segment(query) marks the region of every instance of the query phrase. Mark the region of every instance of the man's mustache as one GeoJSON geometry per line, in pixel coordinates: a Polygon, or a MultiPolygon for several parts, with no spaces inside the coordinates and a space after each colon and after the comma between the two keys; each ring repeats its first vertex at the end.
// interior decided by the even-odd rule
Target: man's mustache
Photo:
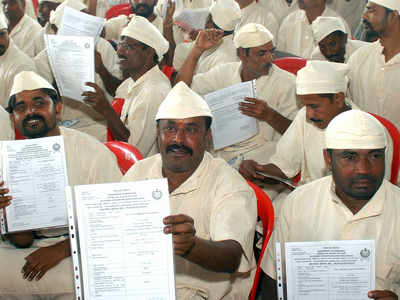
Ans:
{"type": "Polygon", "coordinates": [[[315,123],[321,123],[322,121],[323,120],[312,118],[310,118],[310,122],[311,121],[315,123]]]}
{"type": "Polygon", "coordinates": [[[355,176],[350,179],[350,183],[352,184],[356,181],[361,180],[366,180],[370,182],[370,183],[374,183],[377,182],[377,178],[373,176],[366,174],[360,174],[355,176]]]}
{"type": "Polygon", "coordinates": [[[192,157],[193,153],[193,150],[190,148],[184,145],[181,145],[173,144],[166,147],[166,153],[167,153],[171,151],[177,150],[181,150],[185,151],[191,155],[192,157]]]}

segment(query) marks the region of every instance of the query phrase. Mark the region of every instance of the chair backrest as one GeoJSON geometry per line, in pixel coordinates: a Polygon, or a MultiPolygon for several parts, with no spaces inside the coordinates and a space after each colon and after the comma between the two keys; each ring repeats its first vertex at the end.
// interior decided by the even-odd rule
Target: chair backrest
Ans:
{"type": "Polygon", "coordinates": [[[397,127],[392,123],[388,120],[380,116],[370,113],[373,116],[386,128],[390,135],[392,139],[393,145],[393,153],[391,171],[391,175],[390,182],[394,184],[395,186],[397,183],[398,176],[400,165],[400,133],[397,127]]]}
{"type": "Polygon", "coordinates": [[[295,75],[297,75],[297,72],[306,65],[307,60],[305,58],[295,57],[285,57],[281,58],[277,58],[272,62],[280,68],[294,74],[295,75]]]}
{"type": "Polygon", "coordinates": [[[263,242],[261,251],[260,256],[257,263],[257,267],[251,292],[249,299],[254,300],[256,295],[257,288],[261,272],[261,262],[264,255],[265,250],[273,230],[274,224],[274,210],[271,199],[268,196],[262,189],[253,183],[249,181],[247,181],[249,185],[254,191],[256,195],[257,199],[257,205],[258,215],[262,221],[263,227],[263,242]]]}
{"type": "Polygon", "coordinates": [[[110,151],[112,151],[116,157],[118,162],[119,167],[123,175],[124,174],[130,169],[130,167],[133,165],[138,161],[142,159],[143,159],[143,157],[139,150],[135,147],[134,146],[124,142],[120,141],[110,141],[112,142],[108,142],[104,143],[110,151]]]}
{"type": "MultiPolygon", "coordinates": [[[[122,98],[115,98],[112,103],[111,106],[117,114],[119,117],[121,114],[123,105],[125,100],[122,98]]],[[[108,142],[116,140],[112,133],[110,129],[108,127],[107,130],[107,140],[108,142]]]]}
{"type": "Polygon", "coordinates": [[[124,4],[119,4],[112,7],[106,12],[105,17],[107,20],[111,18],[116,17],[120,15],[125,15],[130,16],[128,15],[133,14],[133,12],[131,8],[129,3],[122,3],[124,4]]]}
{"type": "Polygon", "coordinates": [[[167,76],[170,81],[171,81],[172,75],[173,75],[175,71],[176,72],[174,68],[175,67],[165,65],[162,70],[163,73],[167,76]]]}

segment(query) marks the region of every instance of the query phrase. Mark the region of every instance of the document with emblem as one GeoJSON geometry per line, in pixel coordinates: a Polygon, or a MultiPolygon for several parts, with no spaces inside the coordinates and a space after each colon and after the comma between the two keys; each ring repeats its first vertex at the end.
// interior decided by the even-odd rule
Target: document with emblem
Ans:
{"type": "Polygon", "coordinates": [[[163,218],[170,215],[168,184],[166,178],[134,182],[75,186],[73,192],[71,188],[66,189],[68,207],[71,247],[75,272],[76,299],[95,300],[121,300],[126,299],[145,300],[149,299],[170,300],[175,299],[175,288],[172,237],[163,233],[163,218]]]}
{"type": "Polygon", "coordinates": [[[375,240],[347,240],[345,241],[298,242],[285,243],[286,278],[287,288],[287,300],[332,300],[336,299],[347,300],[368,300],[367,292],[375,289],[375,240]]]}
{"type": "Polygon", "coordinates": [[[68,179],[64,146],[64,141],[62,136],[56,136],[43,138],[9,141],[1,141],[2,170],[5,186],[9,189],[9,193],[12,197],[11,205],[2,210],[1,227],[2,233],[57,227],[63,227],[67,226],[67,212],[65,196],[65,188],[68,184],[68,179]]]}
{"type": "Polygon", "coordinates": [[[255,81],[248,81],[233,85],[223,89],[204,95],[204,99],[209,105],[214,117],[211,127],[212,133],[214,150],[216,150],[241,142],[250,138],[258,133],[258,124],[256,119],[243,114],[238,110],[239,103],[244,101],[245,97],[256,98],[256,92],[255,81]]]}
{"type": "Polygon", "coordinates": [[[54,35],[45,35],[45,37],[50,65],[52,70],[61,95],[78,101],[83,101],[82,92],[89,90],[93,89],[85,85],[85,82],[95,82],[95,61],[94,42],[93,37],[67,36],[54,35]]]}

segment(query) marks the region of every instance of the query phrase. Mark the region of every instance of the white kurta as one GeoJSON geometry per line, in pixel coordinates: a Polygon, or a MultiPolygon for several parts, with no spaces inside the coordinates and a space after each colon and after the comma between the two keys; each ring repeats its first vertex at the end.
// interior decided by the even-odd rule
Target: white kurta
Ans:
{"type": "MultiPolygon", "coordinates": [[[[35,241],[32,247],[25,249],[17,249],[8,242],[0,242],[0,257],[8,257],[1,262],[3,266],[0,271],[0,299],[21,299],[25,300],[36,299],[74,299],[74,279],[72,262],[71,257],[62,260],[61,263],[49,270],[40,281],[28,281],[22,277],[21,270],[26,261],[23,258],[36,250],[40,247],[52,245],[65,239],[65,237],[58,238],[44,238],[35,241]]],[[[93,138],[85,134],[78,131],[60,127],[62,137],[64,137],[69,185],[115,182],[119,182],[122,176],[118,167],[115,156],[101,143],[93,138]]]]}
{"type": "Polygon", "coordinates": [[[34,48],[34,38],[40,31],[42,27],[40,25],[37,21],[26,15],[24,15],[20,21],[13,29],[9,35],[13,40],[18,47],[30,57],[35,57],[34,48]]]}
{"type": "Polygon", "coordinates": [[[279,28],[279,24],[275,16],[271,12],[265,11],[265,8],[260,4],[255,1],[254,0],[251,4],[241,10],[242,16],[240,22],[235,30],[239,30],[243,26],[249,23],[257,23],[262,25],[266,27],[273,35],[276,41],[279,28]]]}
{"type": "MultiPolygon", "coordinates": [[[[231,239],[236,241],[241,245],[243,252],[237,273],[232,274],[212,272],[179,256],[174,256],[177,296],[177,300],[200,299],[226,300],[237,299],[247,299],[251,288],[253,276],[249,274],[238,275],[239,272],[246,273],[254,269],[255,264],[253,256],[253,241],[257,211],[255,195],[241,176],[220,159],[216,159],[206,152],[202,161],[193,174],[175,190],[170,195],[171,215],[180,214],[185,214],[193,218],[197,236],[206,240],[219,241],[231,239]]],[[[158,154],[147,159],[137,162],[125,175],[121,181],[133,181],[158,178],[162,178],[162,157],[158,154]]]]}
{"type": "MultiPolygon", "coordinates": [[[[283,21],[279,29],[278,38],[277,49],[286,52],[309,59],[312,52],[317,45],[314,40],[312,28],[307,18],[305,11],[299,9],[288,15],[283,21]]],[[[326,7],[321,16],[328,17],[340,17],[337,13],[328,7],[326,7]]],[[[350,30],[346,22],[342,19],[345,24],[347,33],[351,36],[350,30]]]]}
{"type": "Polygon", "coordinates": [[[123,98],[125,101],[121,113],[121,119],[130,132],[128,143],[138,148],[144,157],[154,154],[158,152],[156,144],[156,124],[155,117],[159,106],[171,89],[170,81],[160,70],[157,64],[139,78],[136,82],[131,78],[126,79],[117,89],[115,98],[123,98]]]}
{"type": "Polygon", "coordinates": [[[348,63],[350,67],[350,93],[354,103],[364,110],[373,113],[377,114],[391,121],[400,129],[400,103],[399,99],[400,91],[400,52],[389,61],[387,63],[382,53],[383,48],[378,40],[368,46],[361,48],[352,55],[348,63]]]}
{"type": "MultiPolygon", "coordinates": [[[[343,63],[347,63],[351,55],[357,50],[362,47],[370,44],[370,43],[362,41],[348,39],[346,45],[345,62],[343,63]]],[[[311,59],[314,60],[322,60],[326,61],[327,60],[320,51],[320,49],[318,45],[316,46],[311,55],[311,59]]]]}
{"type": "Polygon", "coordinates": [[[1,105],[0,108],[0,129],[1,127],[0,136],[0,140],[14,140],[15,135],[13,126],[10,119],[9,114],[1,105]]]}
{"type": "Polygon", "coordinates": [[[352,33],[354,33],[361,20],[366,1],[360,0],[334,0],[329,3],[328,2],[328,6],[334,10],[340,15],[344,18],[349,25],[352,33]]]}
{"type": "Polygon", "coordinates": [[[399,296],[400,290],[400,258],[398,252],[400,245],[400,221],[399,217],[400,211],[400,192],[399,188],[384,180],[380,188],[369,202],[355,215],[346,207],[336,194],[331,176],[327,176],[298,188],[285,199],[281,211],[262,261],[262,270],[271,277],[276,279],[275,250],[275,243],[337,240],[375,240],[376,248],[376,290],[391,290],[399,296]]]}
{"type": "MultiPolygon", "coordinates": [[[[298,113],[290,126],[278,142],[276,152],[271,158],[269,162],[279,167],[284,174],[289,178],[296,176],[301,171],[301,179],[300,184],[307,183],[325,176],[329,173],[323,157],[323,150],[325,147],[325,129],[321,129],[306,120],[306,107],[303,107],[298,113]]],[[[386,131],[387,142],[385,178],[390,179],[391,166],[393,151],[393,144],[389,134],[386,131]]]]}
{"type": "Polygon", "coordinates": [[[46,48],[44,37],[45,34],[56,34],[51,28],[51,26],[49,22],[48,21],[42,29],[38,32],[34,38],[34,56],[38,55],[40,52],[46,48]]]}
{"type": "Polygon", "coordinates": [[[5,53],[0,57],[0,105],[5,108],[7,107],[10,93],[15,75],[16,75],[22,71],[36,71],[35,64],[32,59],[18,48],[12,40],[10,40],[9,46],[5,53]]]}
{"type": "MultiPolygon", "coordinates": [[[[270,107],[278,112],[285,117],[290,119],[294,118],[298,110],[297,106],[295,90],[295,76],[281,69],[273,64],[268,75],[259,77],[256,81],[257,98],[266,102],[270,107]]],[[[214,154],[221,157],[227,161],[232,165],[238,166],[238,159],[254,159],[261,163],[266,163],[271,155],[275,152],[275,146],[281,135],[265,122],[258,121],[259,127],[259,133],[255,136],[247,140],[231,146],[218,150],[214,154]]],[[[240,61],[232,63],[219,65],[208,72],[197,75],[193,78],[191,88],[198,93],[202,95],[242,82],[240,75],[241,67],[240,61]]]]}
{"type": "Polygon", "coordinates": [[[292,12],[299,9],[298,5],[297,0],[293,0],[290,6],[289,5],[286,0],[259,0],[260,4],[266,8],[268,12],[272,12],[275,16],[276,17],[279,24],[281,24],[284,18],[290,14],[292,12]]]}

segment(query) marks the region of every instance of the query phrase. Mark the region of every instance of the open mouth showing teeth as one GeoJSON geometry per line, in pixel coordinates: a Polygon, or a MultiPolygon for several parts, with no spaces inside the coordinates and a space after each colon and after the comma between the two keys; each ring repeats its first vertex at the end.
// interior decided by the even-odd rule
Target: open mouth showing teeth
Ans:
{"type": "Polygon", "coordinates": [[[39,124],[40,124],[40,120],[38,119],[32,119],[34,120],[29,120],[27,123],[28,126],[34,129],[38,128],[39,124]]]}

